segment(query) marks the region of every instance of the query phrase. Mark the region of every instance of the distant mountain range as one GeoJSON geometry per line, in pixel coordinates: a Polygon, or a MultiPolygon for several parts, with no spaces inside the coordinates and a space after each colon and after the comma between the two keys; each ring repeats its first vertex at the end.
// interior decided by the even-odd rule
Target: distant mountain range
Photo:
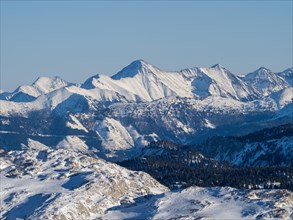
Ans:
{"type": "Polygon", "coordinates": [[[292,79],[293,69],[291,68],[279,73],[275,73],[263,67],[243,77],[237,76],[222,66],[218,64],[208,68],[192,68],[186,69],[176,72],[171,72],[163,71],[143,60],[136,60],[116,74],[111,77],[103,75],[96,75],[91,77],[82,84],[73,84],[65,81],[58,77],[48,78],[50,77],[40,77],[31,85],[25,85],[18,87],[13,93],[6,93],[2,92],[1,99],[19,102],[24,102],[31,101],[40,96],[62,88],[67,88],[70,93],[81,94],[85,96],[90,96],[100,101],[133,101],[138,102],[151,101],[172,96],[191,98],[205,98],[209,96],[217,96],[239,100],[246,101],[264,97],[288,87],[292,86],[292,79]]]}
{"type": "Polygon", "coordinates": [[[81,143],[85,145],[89,154],[95,154],[107,159],[120,161],[139,154],[143,146],[148,145],[151,141],[168,140],[182,144],[193,144],[203,141],[212,136],[227,136],[244,135],[265,128],[292,122],[293,112],[293,105],[292,68],[279,73],[275,73],[263,67],[242,77],[236,76],[222,66],[217,64],[209,68],[190,68],[175,72],[164,71],[142,60],[136,60],[113,76],[97,75],[91,77],[81,84],[69,83],[57,77],[40,77],[31,85],[21,86],[11,93],[2,92],[0,101],[1,133],[1,144],[4,149],[20,149],[21,145],[26,143],[27,138],[35,139],[53,147],[59,143],[68,142],[81,143]]]}
{"type": "Polygon", "coordinates": [[[31,85],[22,85],[12,92],[0,92],[0,176],[2,193],[0,199],[0,219],[11,219],[167,219],[254,218],[258,219],[267,218],[293,219],[292,179],[293,171],[293,68],[277,73],[262,67],[244,76],[237,76],[219,64],[206,68],[191,68],[178,71],[164,71],[142,60],[136,60],[111,77],[104,75],[94,75],[81,84],[67,82],[58,77],[40,77],[31,85]]]}

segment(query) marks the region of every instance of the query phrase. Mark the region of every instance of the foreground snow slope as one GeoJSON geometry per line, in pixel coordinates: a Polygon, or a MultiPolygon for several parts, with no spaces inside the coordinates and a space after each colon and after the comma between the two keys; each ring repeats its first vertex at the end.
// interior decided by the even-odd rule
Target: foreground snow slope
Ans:
{"type": "Polygon", "coordinates": [[[147,200],[145,199],[142,201],[138,199],[134,203],[127,206],[126,207],[122,205],[109,210],[102,216],[102,219],[160,219],[245,219],[292,219],[293,215],[293,193],[285,190],[265,190],[243,191],[228,187],[222,188],[207,188],[191,187],[182,191],[176,192],[169,192],[160,195],[154,196],[147,200]]]}
{"type": "Polygon", "coordinates": [[[55,150],[50,149],[44,145],[34,141],[30,141],[28,147],[24,146],[24,151],[12,151],[7,154],[1,155],[0,165],[1,169],[1,213],[0,218],[9,219],[14,219],[18,218],[27,219],[93,219],[109,208],[123,203],[127,203],[138,197],[142,197],[149,194],[158,194],[167,191],[167,188],[160,184],[146,173],[130,171],[117,165],[106,162],[100,159],[94,158],[60,148],[55,150]]]}
{"type": "Polygon", "coordinates": [[[245,191],[227,187],[205,188],[191,187],[184,190],[172,192],[145,173],[131,171],[103,160],[70,151],[66,145],[60,145],[58,149],[53,150],[35,141],[30,140],[28,146],[23,146],[23,151],[12,151],[8,153],[1,153],[0,167],[1,189],[1,210],[0,218],[7,219],[116,219],[192,219],[196,218],[203,219],[243,219],[268,218],[293,219],[293,193],[286,190],[251,190],[245,191]]]}

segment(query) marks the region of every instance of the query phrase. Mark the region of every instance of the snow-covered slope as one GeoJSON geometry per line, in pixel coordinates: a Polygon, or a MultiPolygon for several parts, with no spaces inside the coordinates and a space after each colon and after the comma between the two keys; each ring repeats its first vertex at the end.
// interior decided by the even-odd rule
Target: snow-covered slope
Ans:
{"type": "Polygon", "coordinates": [[[284,79],[290,86],[293,86],[293,68],[289,68],[281,72],[277,73],[277,75],[284,79]]]}
{"type": "MultiPolygon", "coordinates": [[[[28,136],[33,134],[37,137],[42,135],[63,136],[74,135],[101,141],[101,145],[97,146],[95,142],[89,142],[101,151],[99,156],[120,160],[138,154],[142,147],[155,140],[168,140],[184,144],[192,144],[214,135],[242,135],[259,129],[292,121],[293,112],[289,106],[292,100],[284,98],[282,102],[277,102],[272,98],[247,102],[242,102],[235,99],[210,96],[204,99],[182,98],[170,97],[150,102],[136,103],[114,103],[107,106],[91,97],[73,94],[64,87],[63,95],[59,94],[60,90],[49,93],[52,95],[51,104],[43,95],[33,102],[25,103],[2,101],[1,108],[1,126],[4,132],[17,133],[28,136]],[[45,107],[43,103],[48,103],[49,107],[45,107]],[[66,97],[65,101],[59,101],[66,97]],[[39,105],[33,105],[39,101],[39,105]]],[[[15,140],[23,140],[17,137],[9,140],[4,133],[0,139],[4,148],[8,149],[15,140]]]]}
{"type": "Polygon", "coordinates": [[[285,88],[277,92],[271,94],[270,97],[274,99],[278,105],[279,108],[281,109],[286,106],[293,102],[293,87],[287,87],[289,88],[285,88]]]}
{"type": "Polygon", "coordinates": [[[267,96],[271,94],[272,92],[276,92],[281,90],[289,86],[287,82],[279,76],[270,70],[263,67],[262,67],[257,70],[248,74],[243,78],[246,83],[253,86],[254,89],[259,92],[259,94],[263,96],[267,96]]]}
{"type": "Polygon", "coordinates": [[[207,156],[220,161],[227,161],[231,164],[239,166],[253,166],[257,167],[278,166],[293,166],[293,124],[286,124],[284,125],[258,131],[241,137],[214,137],[209,139],[203,143],[195,146],[195,148],[207,156]]]}
{"type": "Polygon", "coordinates": [[[154,196],[147,200],[138,200],[134,203],[126,207],[124,206],[119,206],[114,209],[110,209],[101,219],[152,219],[156,220],[165,219],[219,219],[291,219],[293,216],[293,212],[292,208],[293,202],[292,198],[293,193],[285,190],[268,190],[242,191],[227,187],[223,188],[208,188],[190,187],[185,190],[177,192],[168,192],[162,195],[154,196]]]}
{"type": "Polygon", "coordinates": [[[171,96],[191,97],[192,95],[190,88],[190,83],[187,82],[182,75],[177,72],[165,72],[160,70],[156,67],[142,60],[136,60],[122,70],[118,73],[110,78],[105,76],[98,75],[90,78],[81,87],[89,89],[97,88],[107,90],[114,91],[132,101],[149,101],[171,96]]]}
{"type": "Polygon", "coordinates": [[[194,68],[182,70],[178,72],[169,72],[163,71],[143,60],[136,60],[116,74],[110,78],[105,76],[99,75],[94,76],[87,80],[82,86],[82,88],[90,89],[97,88],[105,90],[115,91],[121,95],[126,97],[132,101],[149,101],[171,96],[188,97],[192,97],[194,96],[204,98],[208,96],[215,96],[228,97],[239,100],[250,100],[256,97],[255,92],[238,77],[220,65],[215,65],[210,68],[194,68]],[[129,97],[130,94],[135,96],[133,97],[129,97]]]}
{"type": "Polygon", "coordinates": [[[191,187],[181,191],[170,191],[152,178],[146,173],[128,170],[100,159],[87,156],[81,153],[76,153],[68,149],[61,148],[53,150],[35,141],[30,140],[28,145],[23,147],[23,151],[12,151],[8,153],[1,152],[0,164],[1,192],[0,203],[1,201],[0,217],[4,219],[113,219],[175,219],[192,219],[196,218],[205,219],[215,218],[232,219],[270,218],[291,219],[293,211],[293,193],[286,190],[239,190],[228,187],[203,188],[197,187],[191,187]]]}
{"type": "Polygon", "coordinates": [[[248,143],[244,145],[243,151],[236,153],[239,155],[235,155],[231,163],[236,165],[245,166],[274,166],[279,165],[281,166],[292,165],[293,157],[293,150],[292,152],[293,144],[293,136],[289,137],[284,137],[279,139],[275,139],[264,142],[260,142],[248,143]]]}
{"type": "Polygon", "coordinates": [[[31,85],[23,85],[19,87],[13,92],[11,94],[7,94],[5,98],[3,96],[2,99],[8,100],[16,102],[28,102],[33,100],[43,94],[45,94],[64,87],[71,85],[71,84],[56,76],[54,77],[40,77],[31,85]]]}
{"type": "Polygon", "coordinates": [[[134,102],[151,101],[172,96],[192,98],[192,97],[203,98],[210,96],[217,96],[244,101],[249,101],[261,98],[269,95],[273,92],[279,91],[292,85],[292,68],[276,74],[262,67],[255,71],[246,75],[245,77],[240,77],[233,74],[228,70],[222,66],[218,64],[208,68],[191,68],[179,71],[164,71],[150,64],[143,60],[136,60],[111,77],[103,75],[95,75],[84,82],[81,86],[66,82],[58,77],[48,78],[50,77],[40,77],[31,85],[27,85],[21,86],[12,93],[1,93],[1,100],[9,100],[17,102],[27,102],[32,101],[41,95],[49,93],[53,91],[68,87],[71,92],[92,97],[100,101],[114,102],[129,101],[134,102]]]}
{"type": "Polygon", "coordinates": [[[192,89],[193,93],[200,97],[214,96],[218,96],[240,100],[251,100],[257,97],[253,89],[244,83],[241,78],[233,74],[225,68],[219,64],[218,64],[208,68],[193,68],[180,71],[185,77],[191,80],[192,89]]]}
{"type": "Polygon", "coordinates": [[[161,185],[147,174],[142,172],[136,172],[130,171],[117,165],[106,162],[100,159],[90,157],[80,153],[76,153],[69,150],[61,149],[53,150],[41,144],[34,141],[30,141],[29,146],[25,147],[23,151],[12,151],[7,154],[2,154],[0,162],[1,171],[0,175],[1,181],[1,211],[0,218],[9,219],[14,219],[18,218],[25,219],[94,219],[105,212],[109,208],[123,204],[131,203],[136,198],[145,196],[149,194],[155,195],[167,191],[167,188],[161,185]]]}
{"type": "MultiPolygon", "coordinates": [[[[0,109],[0,159],[1,198],[0,218],[9,219],[21,218],[26,219],[122,219],[130,218],[143,219],[148,218],[159,219],[178,218],[182,219],[199,218],[279,218],[288,219],[292,218],[292,194],[285,190],[269,191],[241,191],[230,188],[209,188],[205,189],[193,187],[183,191],[165,193],[168,189],[143,172],[134,172],[103,160],[118,161],[133,158],[143,152],[143,148],[152,141],[167,140],[183,144],[194,144],[216,135],[224,136],[243,135],[260,129],[292,122],[293,116],[292,84],[290,84],[291,70],[276,74],[266,69],[262,68],[244,77],[238,77],[220,65],[216,65],[209,68],[191,68],[176,72],[164,71],[142,60],[136,60],[112,77],[101,75],[92,76],[81,85],[71,84],[57,77],[53,78],[41,77],[30,86],[22,86],[12,93],[1,92],[0,109]],[[232,207],[228,213],[226,207],[232,207]]],[[[292,159],[292,135],[284,137],[271,137],[267,141],[237,142],[242,144],[213,157],[220,159],[228,159],[235,164],[265,166],[262,154],[273,155],[272,165],[287,165],[292,159]],[[278,156],[285,156],[284,163],[279,163],[278,156]],[[253,152],[255,157],[249,156],[253,152]]],[[[217,141],[213,151],[217,153],[220,142],[217,141]]],[[[231,139],[227,138],[228,142],[233,145],[231,139]]]]}
{"type": "MultiPolygon", "coordinates": [[[[214,135],[242,135],[263,128],[290,122],[293,116],[292,109],[292,88],[282,78],[268,70],[263,68],[244,77],[238,77],[220,65],[216,65],[209,68],[191,68],[176,72],[166,72],[142,60],[136,60],[112,77],[101,75],[93,76],[80,86],[69,84],[57,78],[52,79],[44,78],[39,79],[30,87],[39,93],[28,92],[34,99],[27,102],[17,102],[6,100],[0,100],[0,120],[3,132],[19,133],[22,137],[10,138],[9,140],[22,142],[26,135],[34,134],[36,136],[49,135],[65,137],[69,135],[85,136],[99,141],[89,148],[99,149],[99,156],[124,159],[139,152],[142,147],[155,140],[168,140],[184,144],[192,144],[214,135]]],[[[6,150],[12,144],[3,134],[0,140],[6,150]]]]}

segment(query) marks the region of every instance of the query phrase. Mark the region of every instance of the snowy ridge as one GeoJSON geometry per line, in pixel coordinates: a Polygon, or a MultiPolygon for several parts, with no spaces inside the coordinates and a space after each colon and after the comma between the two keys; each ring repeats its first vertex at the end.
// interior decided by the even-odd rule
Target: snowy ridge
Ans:
{"type": "MultiPolygon", "coordinates": [[[[206,188],[192,187],[179,191],[171,191],[144,172],[131,171],[109,162],[133,159],[144,151],[149,155],[163,153],[152,149],[146,149],[145,146],[154,141],[167,140],[175,143],[193,145],[214,136],[221,136],[223,143],[217,138],[215,144],[205,145],[204,149],[211,150],[213,158],[227,160],[233,164],[249,166],[288,165],[292,160],[292,135],[270,136],[285,131],[277,127],[273,132],[265,133],[269,140],[242,141],[239,137],[239,145],[235,146],[235,137],[231,139],[227,136],[241,136],[265,128],[291,123],[293,119],[293,89],[291,81],[292,68],[277,74],[263,67],[244,77],[236,76],[221,65],[215,65],[209,68],[191,68],[179,71],[164,71],[142,60],[136,60],[113,76],[95,75],[80,85],[68,83],[57,77],[52,78],[41,77],[31,85],[21,86],[12,93],[0,92],[0,176],[1,182],[0,219],[122,219],[189,219],[234,218],[270,218],[293,219],[293,193],[286,190],[239,190],[227,187],[206,188]],[[233,144],[231,148],[223,153],[223,149],[231,147],[227,143],[233,144]],[[274,159],[263,158],[267,155],[274,159]],[[222,143],[224,147],[217,148],[222,143]]],[[[204,157],[199,154],[191,160],[200,162],[204,157]]],[[[281,183],[271,182],[267,185],[273,186],[281,183]]]]}
{"type": "Polygon", "coordinates": [[[106,90],[115,91],[121,95],[125,97],[130,101],[150,101],[166,97],[171,96],[191,97],[192,95],[187,82],[181,75],[176,72],[166,72],[162,71],[155,67],[141,60],[135,61],[118,73],[110,78],[102,75],[95,76],[86,81],[82,86],[84,88],[97,88],[106,90]],[[129,93],[133,95],[133,97],[129,97],[129,93]]]}
{"type": "MultiPolygon", "coordinates": [[[[54,91],[60,91],[56,94],[63,92],[87,96],[102,102],[147,102],[169,97],[174,96],[185,98],[197,98],[202,99],[211,96],[218,97],[229,98],[246,102],[263,98],[263,96],[268,96],[272,93],[286,89],[292,84],[288,81],[292,74],[292,69],[288,69],[280,73],[276,74],[265,68],[261,68],[243,77],[238,77],[222,66],[218,64],[208,68],[192,68],[183,70],[176,72],[166,72],[142,60],[136,60],[112,77],[101,75],[94,76],[85,81],[81,86],[68,83],[58,77],[51,78],[45,77],[41,77],[29,86],[22,86],[10,94],[5,93],[1,94],[1,99],[24,103],[34,101],[38,97],[45,95],[49,103],[51,97],[50,93],[54,91]]],[[[68,97],[61,94],[59,96],[64,96],[63,102],[68,97]]],[[[38,105],[40,100],[34,104],[38,105]]]]}
{"type": "Polygon", "coordinates": [[[170,96],[189,97],[200,97],[215,96],[228,97],[239,100],[250,100],[256,97],[255,91],[239,78],[231,73],[223,67],[219,65],[216,65],[210,68],[194,68],[183,70],[179,72],[165,72],[150,64],[149,64],[142,60],[137,60],[112,77],[112,78],[100,75],[95,76],[86,81],[82,86],[84,88],[91,89],[96,88],[115,91],[121,95],[126,96],[129,94],[135,94],[135,99],[130,99],[130,101],[150,101],[170,96]]]}
{"type": "Polygon", "coordinates": [[[289,68],[287,69],[282,72],[277,73],[277,75],[284,79],[290,86],[293,86],[293,68],[289,68]]]}
{"type": "Polygon", "coordinates": [[[1,95],[1,99],[14,101],[17,102],[28,102],[33,100],[41,95],[46,94],[55,90],[68,86],[73,84],[67,82],[60,78],[56,76],[54,77],[40,77],[31,85],[23,85],[17,88],[14,92],[6,94],[4,98],[1,95]]]}
{"type": "Polygon", "coordinates": [[[227,161],[231,164],[243,167],[258,167],[281,166],[292,166],[293,156],[293,124],[291,123],[257,131],[241,137],[213,137],[202,143],[194,147],[205,155],[220,161],[227,161]]]}
{"type": "Polygon", "coordinates": [[[191,84],[193,87],[193,92],[200,97],[214,96],[218,96],[240,100],[251,100],[256,97],[254,90],[247,85],[238,76],[234,75],[229,71],[222,66],[218,64],[208,68],[195,68],[183,70],[180,72],[191,80],[192,80],[191,84]]]}
{"type": "MultiPolygon", "coordinates": [[[[100,148],[100,156],[115,158],[126,158],[139,152],[142,147],[156,140],[168,140],[184,144],[191,144],[206,139],[210,135],[242,135],[258,129],[289,122],[293,119],[292,104],[292,87],[282,78],[290,74],[290,69],[278,74],[262,67],[244,77],[238,77],[219,64],[208,68],[191,68],[175,72],[166,72],[142,60],[136,60],[112,77],[101,75],[94,76],[85,81],[81,86],[67,83],[57,77],[51,79],[42,77],[37,80],[31,87],[39,91],[34,100],[17,102],[6,100],[0,100],[0,113],[3,132],[14,132],[23,133],[32,132],[36,135],[41,134],[56,135],[65,136],[69,134],[74,134],[78,137],[87,135],[91,138],[99,139],[102,144],[88,147],[100,148]],[[36,114],[43,123],[51,122],[52,129],[48,130],[41,123],[37,129],[33,124],[26,123],[25,118],[32,121],[36,114]]],[[[4,150],[10,144],[5,140],[4,150]]]]}
{"type": "Polygon", "coordinates": [[[281,90],[289,86],[287,82],[282,78],[270,70],[263,67],[262,67],[257,70],[248,74],[243,78],[245,82],[246,82],[254,87],[261,95],[266,96],[270,95],[272,92],[276,92],[281,90]]]}
{"type": "Polygon", "coordinates": [[[278,105],[279,109],[281,109],[286,106],[293,102],[293,87],[289,87],[275,93],[271,94],[271,97],[275,100],[278,105]]]}

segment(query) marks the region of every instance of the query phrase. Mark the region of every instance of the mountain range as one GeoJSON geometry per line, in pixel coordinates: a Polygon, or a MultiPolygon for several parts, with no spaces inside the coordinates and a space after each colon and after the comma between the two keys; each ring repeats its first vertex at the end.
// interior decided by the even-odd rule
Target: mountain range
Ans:
{"type": "Polygon", "coordinates": [[[1,199],[1,219],[78,219],[124,219],[129,218],[170,219],[175,216],[180,219],[196,218],[203,219],[214,218],[218,216],[240,218],[280,218],[289,219],[293,217],[293,202],[291,188],[290,176],[292,172],[293,144],[292,138],[293,112],[293,67],[277,73],[263,67],[243,76],[238,76],[219,64],[207,68],[197,67],[174,71],[165,71],[143,60],[136,60],[111,77],[106,75],[95,75],[80,83],[67,82],[59,77],[39,77],[32,85],[22,85],[12,92],[0,92],[0,178],[5,194],[1,199]],[[231,201],[235,209],[226,215],[219,207],[223,207],[231,201]],[[175,201],[181,201],[182,209],[178,210],[174,207],[175,201]],[[236,177],[244,181],[231,186],[236,177]],[[170,191],[174,186],[180,186],[178,191],[170,191]],[[284,188],[276,190],[266,190],[261,188],[284,188]],[[254,174],[248,180],[244,180],[248,174],[254,174]],[[190,181],[189,174],[197,177],[190,181]],[[255,174],[260,175],[254,182],[255,174]]]}
{"type": "Polygon", "coordinates": [[[151,101],[172,96],[191,98],[205,98],[209,96],[217,96],[239,100],[246,101],[269,96],[273,93],[283,90],[285,88],[292,86],[292,68],[287,69],[279,73],[274,73],[268,69],[262,67],[255,71],[250,73],[243,77],[235,75],[221,65],[217,64],[209,68],[190,68],[175,72],[164,71],[150,64],[143,60],[136,60],[111,77],[104,75],[96,75],[91,77],[81,84],[75,84],[67,82],[58,77],[48,78],[50,77],[40,77],[31,85],[24,85],[19,87],[12,93],[2,92],[1,99],[19,102],[24,102],[31,101],[40,96],[62,88],[67,88],[69,92],[77,94],[83,93],[83,95],[88,95],[100,101],[117,101],[140,102],[151,101]]]}
{"type": "Polygon", "coordinates": [[[31,85],[21,86],[11,93],[2,93],[0,102],[1,106],[0,110],[2,135],[1,142],[4,149],[18,149],[25,138],[30,137],[39,141],[47,139],[45,144],[53,146],[62,141],[74,138],[87,145],[90,152],[105,158],[116,160],[122,160],[139,153],[142,147],[153,141],[162,140],[168,140],[182,144],[192,144],[200,142],[211,136],[219,135],[223,136],[244,135],[265,128],[292,122],[292,106],[293,88],[291,83],[292,68],[279,73],[275,73],[263,67],[242,77],[233,74],[221,65],[215,65],[209,68],[190,68],[175,72],[164,71],[142,60],[136,60],[113,76],[97,75],[91,77],[81,84],[68,83],[58,77],[40,77],[31,85]],[[14,143],[11,147],[10,138],[14,143]]]}

